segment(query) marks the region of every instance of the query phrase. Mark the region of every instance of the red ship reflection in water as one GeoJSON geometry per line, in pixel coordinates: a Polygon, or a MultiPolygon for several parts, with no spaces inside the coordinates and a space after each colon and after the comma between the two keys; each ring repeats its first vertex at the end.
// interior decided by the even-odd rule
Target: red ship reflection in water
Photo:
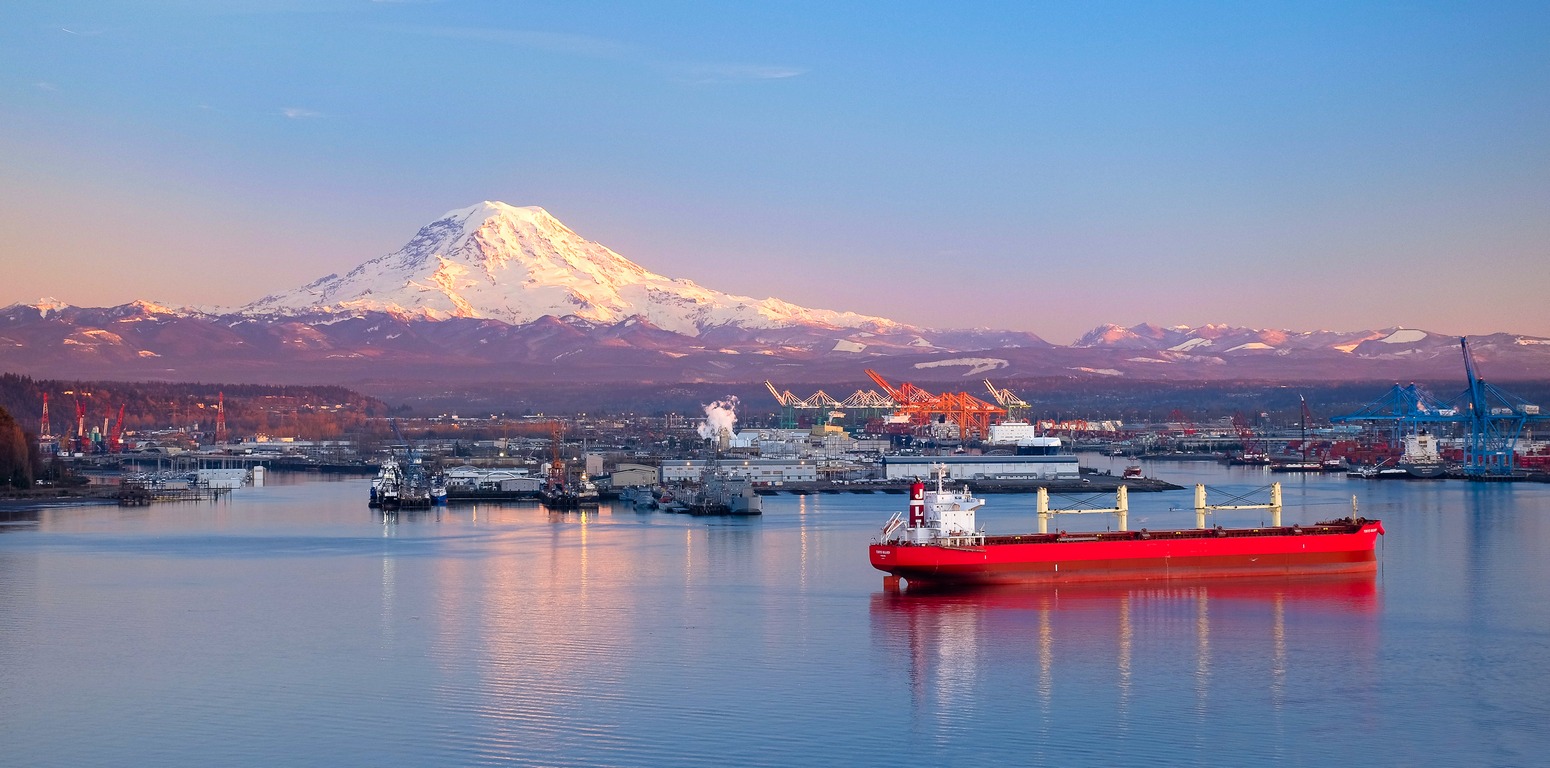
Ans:
{"type": "Polygon", "coordinates": [[[1375,686],[1381,597],[1375,572],[1262,579],[1214,579],[912,589],[874,593],[869,606],[874,642],[910,664],[909,685],[917,716],[939,718],[941,728],[951,727],[944,717],[972,716],[980,686],[1033,684],[1040,710],[1047,715],[1076,706],[1104,710],[1095,714],[1123,726],[1135,701],[1183,696],[1205,726],[1214,689],[1223,702],[1244,695],[1268,696],[1274,710],[1288,699],[1288,681],[1328,676],[1330,685],[1347,686],[1358,697],[1375,686]]]}

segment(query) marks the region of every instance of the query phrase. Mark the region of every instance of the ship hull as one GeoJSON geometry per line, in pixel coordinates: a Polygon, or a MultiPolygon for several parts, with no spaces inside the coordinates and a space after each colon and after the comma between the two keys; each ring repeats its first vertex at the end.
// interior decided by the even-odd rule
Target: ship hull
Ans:
{"type": "Polygon", "coordinates": [[[946,547],[937,545],[875,544],[870,547],[871,563],[877,568],[912,585],[983,585],[1227,577],[1264,577],[1303,574],[1365,573],[1376,569],[1375,541],[1383,527],[1375,520],[1360,524],[1290,528],[1078,534],[1038,534],[987,538],[984,546],[946,547]]]}

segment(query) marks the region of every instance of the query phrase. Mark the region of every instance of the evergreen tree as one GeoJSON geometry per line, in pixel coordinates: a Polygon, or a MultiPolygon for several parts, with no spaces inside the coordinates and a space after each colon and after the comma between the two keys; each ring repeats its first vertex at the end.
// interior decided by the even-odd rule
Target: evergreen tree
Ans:
{"type": "Polygon", "coordinates": [[[0,407],[0,486],[8,486],[18,488],[30,488],[34,477],[31,453],[27,437],[21,428],[6,410],[0,407]]]}

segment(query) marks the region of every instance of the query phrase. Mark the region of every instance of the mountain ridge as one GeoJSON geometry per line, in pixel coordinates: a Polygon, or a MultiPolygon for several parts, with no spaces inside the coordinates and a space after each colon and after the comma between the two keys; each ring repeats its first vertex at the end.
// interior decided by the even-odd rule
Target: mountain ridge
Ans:
{"type": "MultiPolygon", "coordinates": [[[[1033,333],[991,329],[928,329],[858,313],[806,308],[777,298],[751,299],[658,274],[571,230],[544,209],[489,201],[451,211],[422,228],[398,251],[236,308],[174,307],[143,300],[108,308],[81,308],[52,299],[0,308],[0,369],[45,376],[211,377],[237,370],[267,380],[350,381],[410,376],[528,380],[742,381],[799,376],[845,380],[869,367],[914,380],[955,380],[985,376],[1119,377],[1140,380],[1304,377],[1333,380],[1430,376],[1457,368],[1458,336],[1400,327],[1337,332],[1247,328],[1223,324],[1196,326],[1100,325],[1070,345],[1053,345],[1033,333]]],[[[1550,361],[1550,339],[1494,333],[1470,343],[1495,376],[1542,377],[1550,361]]]]}

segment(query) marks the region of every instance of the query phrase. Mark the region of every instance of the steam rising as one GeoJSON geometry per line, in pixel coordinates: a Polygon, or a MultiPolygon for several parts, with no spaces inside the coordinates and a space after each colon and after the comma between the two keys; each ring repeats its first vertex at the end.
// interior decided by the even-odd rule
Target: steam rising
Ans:
{"type": "Polygon", "coordinates": [[[716,401],[704,407],[705,419],[698,427],[698,433],[700,437],[708,440],[716,438],[724,434],[728,436],[732,434],[737,419],[735,412],[738,402],[738,397],[729,395],[726,399],[716,401]]]}

